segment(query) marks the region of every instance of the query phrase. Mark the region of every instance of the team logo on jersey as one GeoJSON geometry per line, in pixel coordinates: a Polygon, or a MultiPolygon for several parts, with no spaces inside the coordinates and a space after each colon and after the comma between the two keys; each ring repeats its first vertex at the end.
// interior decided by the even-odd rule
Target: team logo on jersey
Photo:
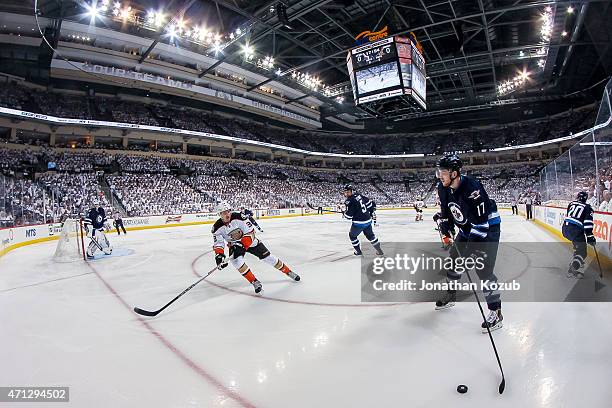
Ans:
{"type": "Polygon", "coordinates": [[[448,204],[450,211],[453,216],[454,219],[457,224],[462,225],[466,223],[466,221],[467,221],[460,208],[456,203],[452,202],[448,204]]]}
{"type": "Polygon", "coordinates": [[[243,236],[244,235],[242,230],[238,228],[229,232],[228,234],[232,240],[240,240],[243,236]]]}
{"type": "Polygon", "coordinates": [[[475,190],[469,195],[469,199],[470,198],[474,200],[478,200],[476,199],[480,198],[480,192],[479,190],[475,190]]]}

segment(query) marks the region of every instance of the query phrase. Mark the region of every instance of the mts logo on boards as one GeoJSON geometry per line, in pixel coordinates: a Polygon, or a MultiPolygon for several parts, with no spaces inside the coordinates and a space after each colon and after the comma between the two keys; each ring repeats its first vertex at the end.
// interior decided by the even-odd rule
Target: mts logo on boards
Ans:
{"type": "Polygon", "coordinates": [[[36,235],[36,230],[37,229],[33,228],[25,231],[25,235],[27,239],[28,238],[35,237],[36,235]]]}

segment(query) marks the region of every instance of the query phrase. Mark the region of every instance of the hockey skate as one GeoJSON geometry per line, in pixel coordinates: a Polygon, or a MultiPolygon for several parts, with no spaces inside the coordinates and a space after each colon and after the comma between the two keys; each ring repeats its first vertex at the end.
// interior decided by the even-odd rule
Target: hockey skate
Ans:
{"type": "Polygon", "coordinates": [[[260,281],[256,280],[255,279],[252,283],[253,286],[256,294],[261,294],[263,291],[262,285],[260,281]]]}
{"type": "Polygon", "coordinates": [[[447,293],[440,299],[436,301],[435,311],[436,310],[441,310],[449,308],[454,306],[456,301],[456,291],[447,291],[447,293]]]}
{"type": "Polygon", "coordinates": [[[584,278],[584,273],[581,269],[582,265],[577,261],[575,260],[570,263],[567,273],[567,278],[581,279],[584,278]]]}
{"type": "Polygon", "coordinates": [[[579,269],[575,269],[573,265],[570,265],[567,272],[567,278],[579,279],[583,279],[584,277],[584,272],[579,269]]]}
{"type": "Polygon", "coordinates": [[[300,279],[301,279],[299,275],[292,271],[289,271],[286,275],[295,281],[300,281],[300,279]]]}
{"type": "Polygon", "coordinates": [[[361,250],[359,249],[355,249],[354,251],[354,255],[357,256],[363,256],[363,254],[361,250]]]}
{"type": "Polygon", "coordinates": [[[481,325],[482,333],[487,333],[487,326],[491,332],[503,327],[503,316],[500,309],[496,310],[491,310],[485,321],[481,325]]]}

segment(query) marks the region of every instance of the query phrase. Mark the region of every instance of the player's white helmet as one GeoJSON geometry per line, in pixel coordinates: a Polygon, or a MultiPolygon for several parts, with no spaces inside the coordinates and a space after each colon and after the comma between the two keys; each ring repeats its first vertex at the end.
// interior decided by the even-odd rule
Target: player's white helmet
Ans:
{"type": "Polygon", "coordinates": [[[231,205],[229,203],[225,202],[221,202],[217,205],[216,209],[218,214],[220,214],[225,211],[231,211],[232,209],[231,205]]]}

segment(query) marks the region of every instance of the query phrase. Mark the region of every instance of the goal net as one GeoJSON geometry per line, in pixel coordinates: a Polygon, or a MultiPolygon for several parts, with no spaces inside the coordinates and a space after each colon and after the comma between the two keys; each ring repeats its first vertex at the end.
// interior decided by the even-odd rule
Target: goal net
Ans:
{"type": "Polygon", "coordinates": [[[84,248],[84,236],[81,219],[66,219],[63,225],[59,241],[57,245],[55,253],[53,257],[54,261],[59,262],[72,262],[85,259],[84,248]]]}

